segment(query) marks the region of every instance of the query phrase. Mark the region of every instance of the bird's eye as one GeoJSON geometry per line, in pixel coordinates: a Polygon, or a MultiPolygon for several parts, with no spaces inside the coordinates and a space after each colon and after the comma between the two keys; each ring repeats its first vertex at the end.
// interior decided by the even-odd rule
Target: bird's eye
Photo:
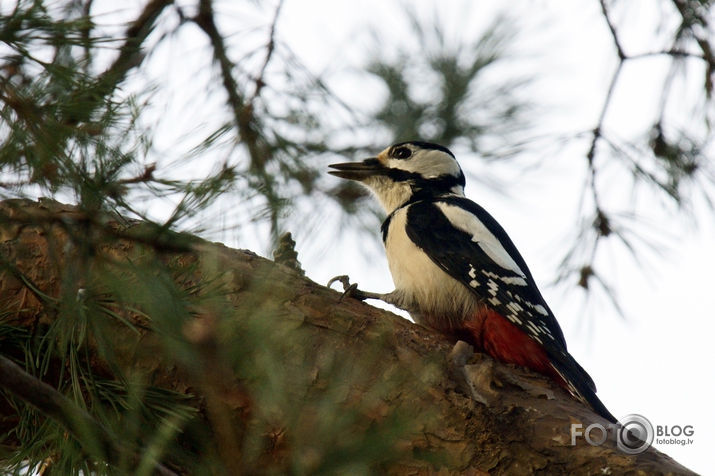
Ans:
{"type": "Polygon", "coordinates": [[[409,148],[405,147],[399,147],[395,149],[394,149],[392,153],[392,156],[397,159],[405,159],[409,158],[412,154],[412,152],[409,148]]]}

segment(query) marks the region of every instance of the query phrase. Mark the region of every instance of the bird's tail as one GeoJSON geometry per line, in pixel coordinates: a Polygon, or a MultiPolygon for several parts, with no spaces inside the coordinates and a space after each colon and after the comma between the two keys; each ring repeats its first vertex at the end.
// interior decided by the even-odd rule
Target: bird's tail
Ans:
{"type": "Polygon", "coordinates": [[[596,394],[596,387],[592,379],[589,375],[568,352],[565,352],[557,358],[552,358],[551,365],[552,369],[561,377],[563,386],[576,398],[581,401],[588,404],[598,414],[612,423],[618,423],[618,421],[606,407],[596,394]]]}

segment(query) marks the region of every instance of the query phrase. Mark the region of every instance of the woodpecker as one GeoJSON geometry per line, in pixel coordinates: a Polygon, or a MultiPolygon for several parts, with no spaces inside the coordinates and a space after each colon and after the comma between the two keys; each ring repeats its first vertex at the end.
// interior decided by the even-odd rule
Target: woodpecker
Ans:
{"type": "Polygon", "coordinates": [[[464,196],[465,177],[453,153],[446,147],[428,142],[412,141],[392,145],[374,157],[358,162],[332,164],[330,174],[345,179],[355,180],[372,190],[387,214],[381,229],[395,291],[384,294],[366,292],[350,287],[351,294],[359,299],[380,299],[409,312],[415,322],[468,342],[499,361],[524,366],[550,377],[577,399],[591,406],[593,410],[611,422],[618,422],[596,395],[596,387],[592,379],[569,353],[563,333],[553,313],[543,298],[525,261],[501,225],[481,206],[464,196]]]}

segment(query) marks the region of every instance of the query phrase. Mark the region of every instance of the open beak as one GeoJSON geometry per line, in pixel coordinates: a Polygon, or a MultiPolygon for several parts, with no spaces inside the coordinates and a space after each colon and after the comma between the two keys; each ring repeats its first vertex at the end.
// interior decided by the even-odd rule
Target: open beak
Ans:
{"type": "Polygon", "coordinates": [[[341,178],[353,180],[362,181],[369,177],[380,173],[386,169],[377,158],[368,158],[361,162],[353,162],[334,164],[330,164],[329,167],[337,170],[330,170],[328,173],[341,178]]]}

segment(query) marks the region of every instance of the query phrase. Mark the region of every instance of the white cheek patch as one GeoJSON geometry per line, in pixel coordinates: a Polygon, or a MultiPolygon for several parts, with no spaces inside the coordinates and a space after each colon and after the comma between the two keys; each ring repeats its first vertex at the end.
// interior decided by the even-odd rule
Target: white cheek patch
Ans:
{"type": "Polygon", "coordinates": [[[413,157],[404,160],[392,159],[387,159],[387,167],[402,170],[414,173],[418,173],[425,178],[435,178],[444,175],[450,175],[457,176],[461,175],[461,170],[456,160],[447,154],[439,150],[419,150],[414,153],[413,157]]]}
{"type": "Polygon", "coordinates": [[[524,272],[520,268],[494,235],[477,217],[467,211],[456,206],[441,202],[435,203],[454,227],[463,231],[472,236],[471,241],[475,242],[488,255],[490,259],[503,268],[516,273],[522,278],[512,277],[513,282],[507,284],[523,285],[527,284],[525,280],[526,276],[524,272]]]}

